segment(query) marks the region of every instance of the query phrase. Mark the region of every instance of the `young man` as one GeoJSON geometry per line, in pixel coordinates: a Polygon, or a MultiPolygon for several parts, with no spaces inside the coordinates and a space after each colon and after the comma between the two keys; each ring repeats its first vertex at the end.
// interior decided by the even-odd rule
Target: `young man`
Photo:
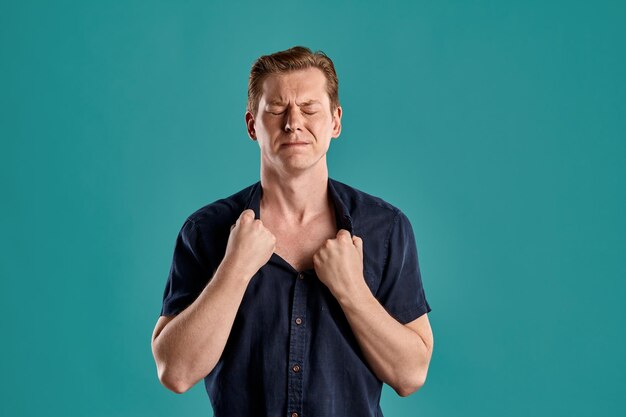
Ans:
{"type": "Polygon", "coordinates": [[[340,136],[342,110],[338,100],[338,82],[332,62],[326,55],[299,46],[259,58],[252,67],[248,92],[248,108],[245,117],[248,134],[260,146],[260,181],[230,196],[202,207],[187,218],[176,241],[172,266],[164,294],[162,309],[151,342],[161,384],[177,393],[183,393],[203,378],[216,416],[238,417],[251,416],[382,416],[379,404],[382,382],[389,384],[399,395],[406,396],[418,390],[425,382],[433,347],[433,338],[427,315],[431,311],[422,286],[413,231],[407,216],[391,204],[328,177],[326,156],[331,140],[340,136]]]}

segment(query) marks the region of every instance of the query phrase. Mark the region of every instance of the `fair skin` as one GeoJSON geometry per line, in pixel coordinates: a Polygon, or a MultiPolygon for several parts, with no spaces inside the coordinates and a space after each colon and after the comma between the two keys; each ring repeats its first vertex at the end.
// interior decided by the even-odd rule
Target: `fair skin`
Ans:
{"type": "Polygon", "coordinates": [[[331,140],[338,137],[341,131],[341,106],[331,112],[330,101],[325,89],[325,77],[318,68],[309,69],[268,76],[263,83],[263,91],[256,116],[247,111],[245,118],[249,136],[260,146],[262,198],[260,208],[260,219],[255,219],[253,210],[245,210],[232,228],[224,258],[213,277],[197,299],[176,317],[161,317],[154,330],[152,346],[161,382],[175,392],[184,392],[210,372],[221,356],[248,282],[275,252],[299,270],[311,267],[339,302],[368,363],[379,379],[391,386],[399,395],[407,396],[424,385],[433,348],[433,337],[427,313],[404,326],[390,316],[369,290],[363,276],[363,240],[343,229],[336,232],[332,206],[327,193],[328,174],[326,156],[331,140]]]}

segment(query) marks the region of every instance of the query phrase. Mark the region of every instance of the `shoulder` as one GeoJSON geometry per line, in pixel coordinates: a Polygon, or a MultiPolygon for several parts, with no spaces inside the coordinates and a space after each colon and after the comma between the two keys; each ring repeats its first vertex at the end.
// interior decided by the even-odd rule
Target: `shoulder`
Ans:
{"type": "Polygon", "coordinates": [[[397,222],[399,218],[406,217],[399,208],[384,199],[334,179],[330,179],[332,185],[335,189],[340,201],[344,204],[346,209],[354,221],[376,222],[390,226],[397,222]]]}
{"type": "Polygon", "coordinates": [[[256,182],[226,197],[221,198],[203,206],[193,212],[187,217],[187,221],[192,223],[201,229],[211,229],[227,227],[229,229],[230,225],[234,223],[246,206],[253,191],[258,182],[256,182]]]}

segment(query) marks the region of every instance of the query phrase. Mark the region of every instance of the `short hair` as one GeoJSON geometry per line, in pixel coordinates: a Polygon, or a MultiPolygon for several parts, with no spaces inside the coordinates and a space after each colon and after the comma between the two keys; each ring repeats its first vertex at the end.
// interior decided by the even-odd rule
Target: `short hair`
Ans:
{"type": "Polygon", "coordinates": [[[269,55],[264,55],[258,58],[252,66],[248,84],[248,96],[247,111],[249,111],[256,117],[259,103],[262,93],[262,85],[267,76],[273,74],[283,74],[292,71],[305,69],[313,67],[321,70],[326,78],[326,88],[330,101],[330,109],[332,114],[339,105],[338,88],[338,80],[332,60],[323,52],[319,50],[315,52],[306,47],[300,46],[295,46],[283,51],[279,51],[269,55]]]}

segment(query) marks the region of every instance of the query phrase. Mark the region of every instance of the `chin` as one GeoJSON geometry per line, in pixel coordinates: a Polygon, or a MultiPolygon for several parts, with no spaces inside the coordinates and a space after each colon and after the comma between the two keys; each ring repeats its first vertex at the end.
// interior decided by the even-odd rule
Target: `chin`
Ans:
{"type": "Polygon", "coordinates": [[[307,158],[291,158],[282,162],[282,166],[285,171],[300,172],[315,167],[317,164],[322,163],[322,158],[315,159],[307,158]]]}
{"type": "Polygon", "coordinates": [[[301,172],[311,167],[309,166],[311,165],[297,164],[285,164],[287,165],[283,165],[283,170],[289,172],[301,172]]]}

